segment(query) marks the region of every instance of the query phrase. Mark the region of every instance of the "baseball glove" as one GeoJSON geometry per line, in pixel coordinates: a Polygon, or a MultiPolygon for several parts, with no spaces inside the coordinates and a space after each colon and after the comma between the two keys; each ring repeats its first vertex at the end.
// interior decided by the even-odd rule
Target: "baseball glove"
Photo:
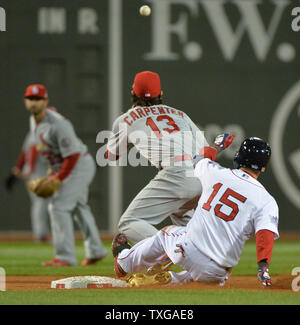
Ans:
{"type": "Polygon", "coordinates": [[[165,285],[171,282],[171,276],[169,272],[161,272],[153,275],[149,275],[141,273],[137,273],[130,275],[129,276],[126,280],[128,288],[129,287],[138,287],[150,285],[165,285]]]}
{"type": "Polygon", "coordinates": [[[44,178],[39,178],[30,180],[28,183],[28,189],[35,194],[40,197],[45,198],[51,197],[60,187],[62,182],[58,179],[54,179],[44,184],[45,182],[48,178],[46,177],[42,177],[44,178]]]}

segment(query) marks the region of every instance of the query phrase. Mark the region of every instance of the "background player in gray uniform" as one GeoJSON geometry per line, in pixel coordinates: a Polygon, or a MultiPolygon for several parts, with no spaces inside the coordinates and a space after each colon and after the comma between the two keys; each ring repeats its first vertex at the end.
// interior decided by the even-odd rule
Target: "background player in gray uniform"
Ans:
{"type": "Polygon", "coordinates": [[[169,106],[162,104],[162,94],[159,74],[149,71],[144,71],[136,74],[132,90],[132,108],[118,118],[113,125],[113,134],[107,145],[107,155],[109,160],[116,160],[127,152],[127,147],[132,143],[143,156],[160,170],[153,180],[136,196],[120,219],[119,230],[126,235],[129,240],[136,243],[145,238],[151,236],[157,232],[155,226],[170,216],[175,225],[185,225],[189,219],[185,216],[195,205],[201,193],[201,184],[193,175],[193,170],[190,159],[201,150],[207,143],[202,133],[185,113],[169,106]]]}
{"type": "MultiPolygon", "coordinates": [[[[36,150],[35,138],[34,134],[31,129],[27,134],[22,145],[22,149],[15,166],[12,169],[13,175],[26,181],[36,178],[43,177],[47,172],[47,164],[43,162],[36,150]]],[[[30,200],[30,212],[31,222],[33,233],[34,238],[36,242],[49,242],[51,233],[50,231],[49,222],[48,208],[49,200],[45,199],[39,197],[33,193],[31,191],[27,190],[30,200]]]]}
{"type": "Polygon", "coordinates": [[[86,147],[76,135],[71,122],[58,113],[47,109],[48,102],[47,97],[47,92],[44,86],[40,85],[32,85],[27,88],[25,95],[25,104],[27,109],[34,118],[36,123],[35,131],[35,137],[37,149],[41,156],[45,158],[49,164],[51,172],[46,182],[52,179],[58,179],[62,182],[60,188],[51,198],[49,209],[53,238],[53,242],[55,249],[55,258],[42,264],[46,266],[65,266],[77,264],[75,249],[74,233],[72,215],[75,218],[83,234],[86,259],[82,261],[82,265],[92,264],[100,260],[106,256],[107,252],[100,239],[96,224],[88,203],[89,186],[95,176],[96,166],[94,160],[88,152],[86,147]]]}

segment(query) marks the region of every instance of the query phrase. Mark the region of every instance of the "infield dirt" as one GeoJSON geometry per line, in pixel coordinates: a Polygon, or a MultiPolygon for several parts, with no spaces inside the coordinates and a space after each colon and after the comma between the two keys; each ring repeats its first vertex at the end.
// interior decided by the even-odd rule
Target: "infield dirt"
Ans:
{"type": "MultiPolygon", "coordinates": [[[[232,276],[227,281],[223,287],[213,284],[200,283],[196,282],[182,285],[160,286],[146,286],[141,288],[144,289],[148,288],[151,289],[181,289],[188,290],[192,289],[203,290],[219,290],[234,289],[257,290],[261,290],[263,289],[255,276],[232,276]]],[[[56,290],[51,288],[51,281],[62,279],[68,276],[6,276],[6,290],[21,290],[25,291],[34,290],[56,290]]],[[[285,292],[293,292],[291,287],[294,277],[290,276],[275,276],[271,278],[274,285],[266,290],[285,292]]],[[[132,288],[103,288],[102,290],[130,290],[132,288]]],[[[73,290],[91,290],[92,289],[72,289],[73,290]]]]}

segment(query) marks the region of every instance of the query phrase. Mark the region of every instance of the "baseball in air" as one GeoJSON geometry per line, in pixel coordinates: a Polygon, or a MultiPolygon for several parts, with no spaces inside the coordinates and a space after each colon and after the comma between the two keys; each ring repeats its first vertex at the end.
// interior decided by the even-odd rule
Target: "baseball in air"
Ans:
{"type": "Polygon", "coordinates": [[[148,5],[145,5],[141,6],[139,11],[142,16],[149,16],[151,13],[151,9],[148,5]]]}

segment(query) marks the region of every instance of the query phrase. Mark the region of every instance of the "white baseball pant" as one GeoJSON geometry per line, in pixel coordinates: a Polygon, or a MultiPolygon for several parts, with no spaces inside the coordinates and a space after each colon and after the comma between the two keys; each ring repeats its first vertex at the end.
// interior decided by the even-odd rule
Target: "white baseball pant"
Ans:
{"type": "Polygon", "coordinates": [[[128,273],[134,273],[139,272],[161,262],[166,253],[173,263],[181,267],[184,271],[177,273],[170,271],[172,278],[171,283],[186,283],[191,281],[210,282],[216,282],[223,285],[228,278],[231,270],[219,265],[210,258],[198,250],[187,237],[185,227],[171,226],[164,228],[151,237],[145,239],[136,244],[130,249],[124,249],[117,258],[118,263],[123,270],[128,273]]]}

